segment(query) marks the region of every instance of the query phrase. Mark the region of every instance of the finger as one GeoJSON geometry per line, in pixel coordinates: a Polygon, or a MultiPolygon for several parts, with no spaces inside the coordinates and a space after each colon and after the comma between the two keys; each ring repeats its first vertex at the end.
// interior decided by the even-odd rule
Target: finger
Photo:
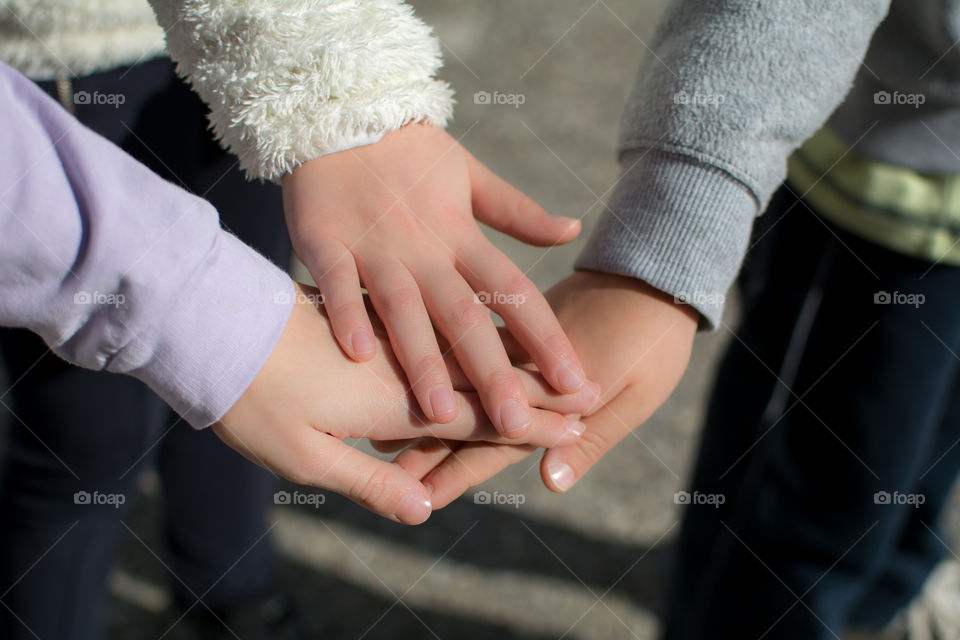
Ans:
{"type": "Polygon", "coordinates": [[[550,215],[530,198],[496,175],[476,159],[467,154],[471,184],[473,213],[476,219],[523,242],[538,246],[548,246],[566,243],[576,238],[581,228],[580,220],[550,215]]]}
{"type": "Polygon", "coordinates": [[[401,466],[409,474],[416,479],[421,480],[446,459],[452,453],[466,444],[460,441],[432,438],[422,438],[415,441],[406,449],[395,457],[393,462],[401,466]]]}
{"type": "MultiPolygon", "coordinates": [[[[513,439],[501,438],[484,438],[486,442],[508,444],[531,444],[536,446],[547,447],[566,446],[579,440],[586,431],[586,425],[581,421],[579,413],[562,415],[553,411],[534,408],[531,411],[532,419],[531,426],[527,434],[520,441],[513,439]]],[[[478,438],[466,438],[465,441],[474,441],[478,438]]]]}
{"type": "Polygon", "coordinates": [[[445,423],[456,418],[458,407],[447,372],[434,333],[432,325],[416,282],[408,271],[400,263],[383,262],[373,265],[363,276],[373,304],[386,328],[390,342],[422,410],[432,422],[445,423]]]}
{"type": "Polygon", "coordinates": [[[361,452],[333,437],[323,434],[316,434],[323,439],[313,445],[309,469],[304,476],[300,476],[294,481],[316,487],[328,489],[347,497],[370,511],[404,524],[419,524],[427,520],[432,510],[432,504],[427,490],[419,481],[398,465],[380,460],[361,452]]]}
{"type": "Polygon", "coordinates": [[[387,419],[380,420],[368,434],[372,439],[384,441],[407,440],[418,437],[428,437],[461,441],[487,441],[499,443],[532,444],[539,446],[562,446],[575,443],[581,436],[586,428],[577,415],[560,415],[554,412],[537,409],[530,409],[531,420],[529,428],[521,439],[506,438],[493,426],[479,397],[475,392],[456,392],[454,396],[458,409],[457,415],[451,422],[443,424],[426,423],[416,411],[403,411],[401,406],[397,405],[387,419]]]}
{"type": "Polygon", "coordinates": [[[462,273],[486,305],[498,313],[521,346],[530,354],[544,376],[556,390],[566,393],[577,392],[585,380],[585,374],[574,350],[547,301],[528,278],[506,256],[490,246],[471,248],[463,261],[462,273]]]}
{"type": "Polygon", "coordinates": [[[462,370],[479,394],[484,406],[500,433],[511,438],[522,438],[530,428],[531,414],[523,386],[508,359],[488,309],[476,299],[474,292],[453,268],[447,270],[431,265],[419,266],[420,273],[413,273],[421,285],[424,299],[439,332],[447,338],[462,370]]]}
{"type": "MultiPolygon", "coordinates": [[[[516,445],[481,443],[468,443],[452,451],[421,479],[430,496],[434,509],[440,509],[446,506],[470,488],[478,485],[494,476],[507,467],[522,460],[531,454],[537,448],[530,445],[516,445]]],[[[415,468],[418,463],[414,461],[406,463],[415,468]]]]}
{"type": "Polygon", "coordinates": [[[516,368],[515,370],[524,387],[531,406],[560,414],[588,414],[596,405],[600,397],[601,389],[597,383],[588,380],[575,394],[560,394],[550,386],[539,372],[516,368]]]}
{"type": "Polygon", "coordinates": [[[588,428],[582,438],[573,445],[548,449],[541,460],[541,478],[549,490],[562,493],[570,489],[611,449],[637,426],[633,420],[626,421],[619,416],[635,416],[637,403],[628,393],[622,393],[584,421],[588,428]]]}
{"type": "MultiPolygon", "coordinates": [[[[595,406],[601,391],[599,385],[591,381],[587,381],[576,394],[562,394],[555,391],[543,378],[539,372],[514,367],[514,371],[519,378],[531,406],[563,414],[586,413],[595,406]]],[[[453,386],[456,391],[473,391],[473,386],[451,354],[447,354],[443,357],[447,365],[453,386]]]]}
{"type": "Polygon", "coordinates": [[[334,335],[344,352],[355,361],[367,361],[375,355],[375,343],[373,329],[365,306],[354,256],[342,243],[332,238],[323,238],[303,259],[323,296],[324,307],[330,320],[334,335]]]}
{"type": "MultiPolygon", "coordinates": [[[[499,336],[510,361],[516,364],[520,364],[533,363],[532,359],[526,351],[513,336],[508,328],[499,326],[497,328],[499,336]]],[[[446,356],[450,350],[450,343],[443,335],[437,334],[438,343],[442,353],[446,356]]],[[[451,358],[450,362],[456,362],[456,358],[451,358]]],[[[376,315],[371,320],[376,323],[376,315]]]]}

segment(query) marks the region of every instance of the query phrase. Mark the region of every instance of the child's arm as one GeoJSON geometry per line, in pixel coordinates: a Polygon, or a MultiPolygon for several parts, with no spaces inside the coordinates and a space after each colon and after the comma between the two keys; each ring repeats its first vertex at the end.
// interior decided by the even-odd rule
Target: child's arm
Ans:
{"type": "Polygon", "coordinates": [[[33,83],[6,65],[0,65],[0,124],[3,128],[0,162],[0,325],[28,327],[40,335],[60,357],[86,368],[131,374],[145,382],[193,426],[202,428],[217,420],[238,398],[268,357],[291,312],[293,287],[287,275],[221,228],[213,206],[164,180],[77,121],[33,83]]]}
{"type": "Polygon", "coordinates": [[[751,2],[740,0],[696,0],[669,3],[660,19],[622,117],[619,146],[622,174],[575,268],[634,277],[696,308],[703,328],[718,326],[726,293],[740,269],[754,220],[766,207],[767,201],[786,176],[787,156],[820,127],[846,95],[863,60],[873,33],[887,13],[888,1],[814,0],[799,2],[751,2]]]}
{"type": "Polygon", "coordinates": [[[513,372],[483,301],[502,316],[557,391],[576,392],[585,381],[581,365],[544,299],[522,272],[484,238],[474,217],[531,244],[551,245],[572,240],[580,230],[577,221],[550,217],[530,200],[491,173],[442,130],[452,113],[452,91],[434,76],[441,63],[439,44],[430,31],[401,0],[338,1],[289,0],[281,3],[240,3],[224,0],[153,0],[154,11],[167,33],[168,50],[199,95],[210,105],[214,130],[251,176],[281,181],[293,246],[324,293],[336,336],[345,352],[358,361],[372,357],[375,346],[361,298],[361,280],[390,334],[391,342],[424,412],[438,423],[452,420],[457,413],[430,320],[449,341],[501,433],[519,437],[530,427],[531,414],[521,383],[513,372]]]}

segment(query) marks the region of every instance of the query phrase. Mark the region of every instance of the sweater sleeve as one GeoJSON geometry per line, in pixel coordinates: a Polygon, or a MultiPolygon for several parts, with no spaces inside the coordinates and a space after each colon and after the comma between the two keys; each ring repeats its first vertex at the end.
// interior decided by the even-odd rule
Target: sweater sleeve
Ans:
{"type": "Polygon", "coordinates": [[[150,0],[159,22],[165,31],[168,51],[186,78],[211,109],[210,118],[215,133],[225,147],[238,156],[241,168],[250,176],[275,181],[305,161],[334,152],[378,141],[385,133],[417,120],[444,127],[452,115],[453,93],[447,84],[433,77],[442,63],[439,45],[430,28],[414,16],[411,8],[400,0],[287,0],[283,2],[259,2],[251,0],[150,0]]]}
{"type": "Polygon", "coordinates": [[[217,213],[208,203],[167,182],[82,125],[26,78],[0,63],[0,227],[0,325],[24,327],[38,333],[58,356],[83,367],[132,375],[145,382],[193,426],[201,428],[219,419],[247,388],[275,346],[292,309],[292,283],[283,272],[220,227],[217,213]]]}
{"type": "Polygon", "coordinates": [[[739,0],[686,0],[670,4],[658,25],[622,119],[620,139],[621,178],[576,267],[636,277],[694,307],[702,314],[702,327],[713,328],[720,322],[725,294],[740,269],[753,222],[786,175],[786,157],[819,128],[847,93],[875,30],[887,12],[887,0],[805,0],[774,2],[739,0]]]}

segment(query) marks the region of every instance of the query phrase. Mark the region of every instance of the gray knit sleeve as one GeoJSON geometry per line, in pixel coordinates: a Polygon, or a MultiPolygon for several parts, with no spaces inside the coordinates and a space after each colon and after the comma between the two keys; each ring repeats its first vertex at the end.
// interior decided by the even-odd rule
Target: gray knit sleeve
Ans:
{"type": "Polygon", "coordinates": [[[888,2],[880,0],[777,0],[766,2],[739,0],[684,0],[668,6],[651,41],[621,124],[620,147],[623,174],[608,206],[576,267],[637,277],[699,309],[705,327],[715,327],[721,316],[724,296],[739,269],[754,218],[786,175],[786,157],[821,126],[847,93],[876,28],[886,13],[888,2]]]}

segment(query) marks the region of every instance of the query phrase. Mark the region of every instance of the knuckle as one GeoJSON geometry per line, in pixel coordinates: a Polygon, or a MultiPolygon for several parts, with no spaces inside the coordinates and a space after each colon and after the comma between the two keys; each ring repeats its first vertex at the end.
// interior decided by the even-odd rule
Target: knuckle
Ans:
{"type": "Polygon", "coordinates": [[[474,297],[469,298],[460,298],[450,305],[448,315],[452,327],[459,331],[465,331],[471,329],[478,324],[490,320],[490,312],[484,305],[478,302],[474,297]]]}
{"type": "Polygon", "coordinates": [[[523,297],[523,299],[529,300],[539,295],[539,292],[529,278],[520,271],[514,267],[505,279],[505,283],[508,288],[508,292],[518,298],[523,297]]]}
{"type": "Polygon", "coordinates": [[[400,286],[387,293],[383,299],[383,304],[386,316],[405,316],[413,313],[423,306],[422,300],[418,290],[415,288],[407,286],[400,286]]]}
{"type": "Polygon", "coordinates": [[[471,213],[459,206],[443,205],[438,209],[444,222],[445,227],[457,235],[470,233],[479,229],[475,219],[471,213]]]}
{"type": "Polygon", "coordinates": [[[560,333],[555,333],[542,338],[537,341],[536,351],[551,362],[559,362],[570,359],[575,360],[576,355],[571,344],[564,334],[560,333]]]}
{"type": "Polygon", "coordinates": [[[355,267],[349,263],[350,257],[347,255],[342,255],[334,261],[325,265],[321,265],[323,269],[322,279],[327,282],[338,282],[351,280],[355,279],[355,267]]]}
{"type": "Polygon", "coordinates": [[[482,379],[483,383],[483,389],[493,394],[508,396],[519,399],[525,397],[525,391],[516,374],[512,370],[499,368],[485,374],[482,379]]]}
{"type": "Polygon", "coordinates": [[[349,489],[347,497],[359,503],[366,505],[375,505],[380,503],[389,493],[391,484],[389,476],[383,469],[377,469],[362,477],[355,483],[349,489]]]}
{"type": "Polygon", "coordinates": [[[515,210],[522,220],[530,217],[542,215],[543,209],[529,196],[523,192],[519,192],[516,197],[515,206],[515,210]]]}
{"type": "Polygon", "coordinates": [[[563,425],[563,418],[556,412],[543,410],[545,411],[534,411],[535,424],[537,429],[536,433],[541,438],[555,438],[562,437],[566,430],[563,425]]]}
{"type": "Polygon", "coordinates": [[[349,302],[338,302],[332,303],[327,303],[324,305],[331,319],[335,318],[344,324],[359,324],[361,320],[364,309],[360,304],[349,302]]]}
{"type": "Polygon", "coordinates": [[[477,476],[474,472],[464,461],[461,457],[454,453],[445,462],[435,475],[436,484],[447,487],[455,493],[459,494],[471,487],[475,486],[483,482],[485,478],[477,476]]]}
{"type": "Polygon", "coordinates": [[[610,449],[613,444],[604,434],[596,430],[587,429],[576,444],[576,446],[582,457],[588,465],[592,465],[599,461],[610,449]]]}
{"type": "Polygon", "coordinates": [[[382,206],[386,209],[390,211],[389,218],[390,224],[395,226],[409,237],[423,237],[425,222],[421,215],[414,209],[413,209],[403,197],[393,199],[387,199],[382,206]]]}
{"type": "Polygon", "coordinates": [[[435,376],[439,377],[445,369],[443,358],[437,353],[430,353],[418,359],[414,369],[416,373],[417,379],[411,381],[412,385],[428,376],[435,376]]]}

